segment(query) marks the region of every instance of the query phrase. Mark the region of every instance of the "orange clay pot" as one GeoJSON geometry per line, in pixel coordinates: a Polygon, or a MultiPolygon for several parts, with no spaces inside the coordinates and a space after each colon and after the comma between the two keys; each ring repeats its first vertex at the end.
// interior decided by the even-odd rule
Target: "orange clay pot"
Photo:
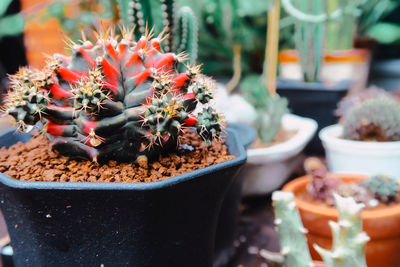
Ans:
{"type": "MultiPolygon", "coordinates": [[[[400,255],[399,251],[400,245],[400,203],[392,206],[388,207],[366,210],[362,211],[363,230],[367,233],[371,240],[367,243],[366,250],[367,267],[395,267],[400,266],[400,255]]],[[[338,214],[335,208],[327,207],[323,207],[315,203],[303,200],[298,198],[298,193],[303,192],[312,179],[307,176],[303,176],[292,181],[284,186],[283,191],[294,193],[304,227],[309,230],[307,236],[312,258],[315,260],[321,260],[318,254],[311,245],[315,243],[322,247],[329,249],[331,245],[332,236],[328,221],[332,220],[337,222],[338,214]]],[[[336,175],[338,178],[347,183],[360,181],[366,179],[366,176],[358,175],[336,175]]]]}

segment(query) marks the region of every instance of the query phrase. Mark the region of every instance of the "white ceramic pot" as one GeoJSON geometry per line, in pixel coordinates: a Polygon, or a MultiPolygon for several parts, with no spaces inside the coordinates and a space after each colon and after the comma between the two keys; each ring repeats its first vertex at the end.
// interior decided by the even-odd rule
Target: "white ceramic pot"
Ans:
{"type": "Polygon", "coordinates": [[[287,141],[265,148],[252,148],[247,150],[247,161],[242,174],[244,178],[242,191],[243,196],[260,195],[269,193],[281,187],[297,167],[302,164],[302,159],[301,152],[314,135],[317,129],[317,124],[314,120],[289,114],[283,117],[282,126],[288,130],[297,130],[297,133],[287,141]]]}
{"type": "Polygon", "coordinates": [[[333,125],[325,128],[320,131],[319,136],[324,146],[329,167],[331,172],[345,172],[358,173],[370,175],[381,174],[387,175],[400,181],[400,141],[392,142],[368,142],[348,140],[341,138],[343,130],[341,125],[333,125]]]}

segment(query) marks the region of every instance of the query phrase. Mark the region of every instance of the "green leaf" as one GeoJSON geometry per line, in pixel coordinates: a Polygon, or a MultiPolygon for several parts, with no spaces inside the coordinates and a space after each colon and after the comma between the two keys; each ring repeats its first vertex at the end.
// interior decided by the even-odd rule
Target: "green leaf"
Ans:
{"type": "Polygon", "coordinates": [[[247,1],[241,0],[239,1],[238,2],[238,15],[242,17],[247,16],[258,16],[264,13],[266,13],[271,6],[272,4],[272,0],[255,0],[247,1]]]}
{"type": "Polygon", "coordinates": [[[24,18],[21,14],[13,14],[15,15],[10,15],[0,19],[0,39],[6,36],[10,36],[17,35],[23,32],[25,23],[24,18]]]}
{"type": "Polygon", "coordinates": [[[0,3],[0,16],[3,16],[6,12],[8,7],[11,3],[14,0],[1,0],[0,3]]]}
{"type": "Polygon", "coordinates": [[[376,24],[370,28],[367,32],[367,36],[372,38],[383,44],[390,44],[395,43],[400,41],[400,25],[392,23],[381,22],[376,24]]]}
{"type": "Polygon", "coordinates": [[[48,6],[47,10],[47,14],[49,17],[62,18],[64,17],[65,10],[66,6],[65,6],[66,4],[61,2],[57,2],[48,6]]]}

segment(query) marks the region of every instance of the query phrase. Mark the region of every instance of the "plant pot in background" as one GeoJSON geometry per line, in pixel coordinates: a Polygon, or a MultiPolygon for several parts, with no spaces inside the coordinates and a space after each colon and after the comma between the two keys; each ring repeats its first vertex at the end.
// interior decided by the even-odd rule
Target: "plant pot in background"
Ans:
{"type": "Polygon", "coordinates": [[[342,138],[343,129],[341,125],[332,125],[321,130],[319,136],[323,143],[326,153],[329,169],[333,172],[361,173],[371,175],[381,174],[390,176],[400,182],[400,141],[392,142],[370,142],[347,140],[342,138]]]}
{"type": "MultiPolygon", "coordinates": [[[[350,81],[343,81],[336,85],[329,86],[322,83],[308,83],[292,80],[279,80],[277,84],[277,91],[280,96],[285,97],[289,100],[289,109],[293,114],[308,118],[314,119],[318,124],[319,130],[325,127],[333,124],[337,122],[337,118],[334,113],[337,107],[337,103],[345,96],[351,83],[350,81]]],[[[323,148],[321,142],[317,136],[315,136],[305,150],[309,153],[318,154],[323,154],[323,148]]]]}
{"type": "MultiPolygon", "coordinates": [[[[229,135],[226,139],[230,154],[236,155],[235,159],[161,181],[149,183],[107,183],[35,182],[17,181],[0,173],[0,205],[6,221],[14,254],[15,266],[114,266],[212,266],[216,226],[220,209],[226,193],[240,167],[246,160],[245,150],[233,130],[227,130],[229,135]]],[[[12,131],[0,136],[0,144],[9,146],[19,141],[27,141],[30,137],[25,134],[14,135],[12,131]]]]}
{"type": "Polygon", "coordinates": [[[317,129],[317,124],[314,120],[293,115],[292,114],[283,116],[282,127],[288,130],[295,130],[298,132],[288,140],[265,148],[251,148],[247,150],[248,156],[247,162],[240,175],[244,177],[243,188],[243,196],[249,196],[264,195],[280,188],[289,177],[295,169],[301,165],[303,160],[301,153],[304,148],[314,135],[317,129]]]}
{"type": "MultiPolygon", "coordinates": [[[[228,263],[235,252],[234,242],[237,237],[239,218],[239,207],[241,200],[241,193],[243,181],[243,177],[240,170],[233,183],[230,187],[222,204],[221,210],[219,215],[216,233],[215,242],[214,267],[224,266],[228,263]]],[[[255,140],[256,136],[255,130],[249,126],[239,123],[229,123],[227,128],[235,130],[242,144],[246,149],[255,140]]]]}
{"type": "MultiPolygon", "coordinates": [[[[29,65],[35,68],[43,68],[46,62],[46,55],[52,55],[55,53],[63,53],[65,48],[65,42],[64,44],[65,36],[63,30],[57,19],[53,18],[44,21],[38,20],[32,20],[28,21],[25,27],[24,39],[26,52],[26,55],[29,65]]],[[[28,9],[38,4],[43,3],[43,0],[21,0],[22,10],[28,9]]]]}
{"type": "MultiPolygon", "coordinates": [[[[363,230],[367,233],[371,240],[367,243],[366,250],[366,258],[368,267],[400,266],[400,255],[397,250],[400,246],[400,204],[398,203],[388,207],[365,210],[362,213],[363,230]]],[[[294,193],[303,224],[308,231],[307,238],[313,260],[320,260],[319,256],[312,246],[315,243],[324,248],[329,249],[332,241],[332,236],[328,221],[338,221],[338,214],[336,209],[331,207],[324,207],[317,203],[306,201],[297,196],[306,190],[306,186],[311,182],[311,178],[306,176],[295,179],[284,186],[283,190],[294,193]]],[[[358,175],[335,175],[344,182],[358,182],[366,179],[366,176],[358,175]]]]}
{"type": "MultiPolygon", "coordinates": [[[[371,49],[350,49],[348,50],[327,51],[324,56],[320,77],[322,82],[326,84],[336,84],[345,80],[352,80],[349,90],[352,93],[358,92],[366,88],[368,79],[371,60],[371,49]]],[[[279,53],[280,71],[280,78],[283,80],[296,80],[301,81],[303,78],[301,68],[299,61],[298,52],[295,50],[283,50],[279,53]]]]}

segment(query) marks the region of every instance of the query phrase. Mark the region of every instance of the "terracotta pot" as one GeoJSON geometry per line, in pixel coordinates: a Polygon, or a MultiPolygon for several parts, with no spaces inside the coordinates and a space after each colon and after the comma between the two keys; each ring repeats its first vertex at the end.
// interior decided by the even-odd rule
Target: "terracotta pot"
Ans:
{"type": "MultiPolygon", "coordinates": [[[[399,251],[400,243],[400,203],[393,206],[377,209],[366,210],[362,212],[363,229],[371,239],[367,244],[366,251],[367,267],[400,266],[400,255],[399,251]]],[[[309,246],[313,259],[320,260],[318,253],[312,248],[312,244],[316,243],[320,246],[329,249],[331,246],[332,235],[328,223],[329,220],[337,221],[338,214],[335,208],[323,207],[315,203],[303,200],[297,197],[299,193],[305,190],[307,185],[311,180],[309,176],[304,176],[291,181],[282,190],[295,193],[296,202],[300,212],[304,227],[309,230],[309,234],[307,235],[309,246]]],[[[336,176],[345,182],[357,182],[367,178],[361,175],[347,175],[343,174],[336,176]]]]}

